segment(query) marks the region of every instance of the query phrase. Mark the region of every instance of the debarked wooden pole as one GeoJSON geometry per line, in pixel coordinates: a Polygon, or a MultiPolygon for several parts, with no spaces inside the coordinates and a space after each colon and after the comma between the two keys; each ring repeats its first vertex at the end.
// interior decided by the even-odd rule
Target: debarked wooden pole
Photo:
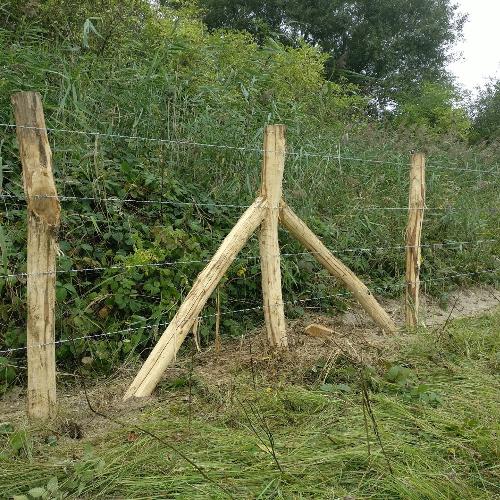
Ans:
{"type": "Polygon", "coordinates": [[[23,171],[24,190],[27,201],[28,223],[27,269],[27,344],[28,386],[27,401],[29,418],[46,420],[55,416],[56,410],[55,324],[55,309],[57,234],[60,221],[60,207],[52,171],[52,156],[47,135],[41,98],[39,94],[34,92],[22,92],[12,95],[12,103],[17,127],[16,131],[23,171]]]}
{"type": "Polygon", "coordinates": [[[344,285],[354,296],[369,315],[380,328],[387,332],[394,333],[398,330],[395,324],[386,312],[379,304],[375,298],[366,286],[353,272],[331,253],[321,241],[293,211],[286,203],[282,201],[280,215],[280,221],[287,230],[305,246],[308,250],[312,252],[313,257],[344,285]]]}
{"type": "Polygon", "coordinates": [[[413,154],[411,160],[408,222],[406,233],[406,283],[405,306],[405,323],[408,328],[413,328],[418,327],[420,299],[419,295],[420,281],[421,251],[421,238],[425,204],[425,155],[421,153],[413,154]]]}
{"type": "Polygon", "coordinates": [[[286,326],[282,293],[280,258],[280,250],[278,236],[280,202],[282,194],[282,183],[285,159],[285,125],[271,125],[266,127],[264,138],[264,152],[262,176],[261,196],[267,200],[266,215],[261,225],[260,238],[260,246],[263,306],[268,339],[271,346],[278,347],[287,347],[286,326]]]}
{"type": "Polygon", "coordinates": [[[267,202],[260,196],[245,212],[224,240],[210,262],[198,276],[190,291],[174,317],[143,365],[124,396],[124,400],[134,397],[146,397],[150,395],[160,380],[166,368],[174,361],[176,354],[210,296],[219,282],[249,238],[261,223],[266,213],[267,202]]]}

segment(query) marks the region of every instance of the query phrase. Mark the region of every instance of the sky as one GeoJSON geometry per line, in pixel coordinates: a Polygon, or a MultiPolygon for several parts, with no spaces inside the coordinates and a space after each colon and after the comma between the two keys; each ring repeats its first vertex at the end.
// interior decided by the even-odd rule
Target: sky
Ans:
{"type": "Polygon", "coordinates": [[[469,19],[464,28],[464,38],[457,46],[455,50],[457,54],[462,53],[462,58],[450,64],[449,68],[452,73],[456,75],[458,82],[464,87],[474,93],[477,86],[483,86],[491,76],[500,76],[500,0],[456,0],[462,12],[469,14],[469,19]]]}

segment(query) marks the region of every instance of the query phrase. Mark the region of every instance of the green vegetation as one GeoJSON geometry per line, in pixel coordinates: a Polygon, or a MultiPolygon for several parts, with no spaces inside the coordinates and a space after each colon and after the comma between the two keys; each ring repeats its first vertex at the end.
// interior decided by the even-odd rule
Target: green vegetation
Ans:
{"type": "MultiPolygon", "coordinates": [[[[284,188],[288,201],[336,253],[379,294],[400,295],[404,270],[404,240],[408,185],[408,161],[410,150],[423,150],[429,154],[427,212],[424,230],[424,243],[446,243],[424,249],[423,277],[428,292],[438,295],[471,282],[498,284],[498,254],[498,143],[470,147],[466,140],[468,121],[454,106],[453,92],[444,84],[429,82],[411,99],[407,93],[391,117],[384,120],[373,118],[373,94],[343,79],[329,80],[324,67],[329,56],[304,41],[283,45],[279,37],[256,41],[249,32],[207,30],[193,1],[162,9],[145,1],[132,0],[103,2],[64,0],[20,2],[12,0],[2,4],[0,22],[0,123],[13,123],[9,96],[18,90],[35,90],[42,93],[50,135],[59,195],[64,196],[57,282],[58,313],[57,336],[62,340],[119,331],[110,336],[61,344],[57,350],[58,362],[70,371],[84,357],[93,357],[92,370],[100,372],[151,347],[197,275],[244,209],[214,205],[249,205],[259,185],[263,128],[270,123],[286,123],[289,148],[284,188]],[[103,133],[96,135],[66,132],[59,129],[103,133]],[[164,139],[158,142],[117,135],[164,139]],[[70,270],[98,267],[102,270],[80,272],[70,270]]],[[[0,218],[1,275],[0,282],[0,350],[25,347],[25,276],[5,277],[26,272],[26,224],[18,152],[13,129],[0,127],[0,182],[3,208],[0,218]]],[[[222,335],[238,336],[252,325],[261,311],[233,314],[229,311],[260,306],[259,249],[254,239],[231,269],[220,288],[223,311],[222,335]]],[[[286,303],[302,300],[332,313],[345,305],[339,298],[314,299],[337,293],[340,289],[316,266],[311,256],[283,258],[283,281],[286,303]]],[[[22,349],[1,357],[0,381],[10,383],[23,374],[14,367],[25,362],[22,349]]],[[[208,343],[214,327],[213,302],[209,302],[201,329],[202,341],[208,343]]],[[[303,251],[284,234],[280,235],[284,254],[303,251]]],[[[303,314],[300,306],[287,304],[287,316],[303,314]]]]}
{"type": "Polygon", "coordinates": [[[492,80],[486,87],[482,89],[478,98],[473,108],[474,115],[472,137],[472,141],[496,141],[500,136],[500,80],[492,80]]]}
{"type": "Polygon", "coordinates": [[[435,81],[447,78],[445,67],[452,54],[450,49],[460,36],[466,16],[459,12],[456,4],[449,0],[408,0],[404,2],[358,0],[236,0],[230,2],[223,0],[199,0],[204,12],[204,20],[210,28],[230,28],[244,30],[254,34],[258,40],[264,41],[270,36],[278,37],[283,43],[294,46],[304,40],[313,45],[319,45],[329,57],[327,68],[331,78],[347,78],[367,89],[380,101],[394,99],[401,90],[415,91],[426,78],[435,81]]]}
{"type": "MultiPolygon", "coordinates": [[[[403,346],[391,352],[389,348],[370,365],[361,366],[346,351],[339,356],[324,380],[324,361],[338,346],[323,347],[321,357],[298,369],[277,360],[266,369],[260,364],[254,379],[249,362],[235,362],[236,370],[221,379],[205,379],[195,371],[190,384],[190,366],[185,366],[176,383],[162,386],[158,403],[140,413],[125,408],[120,418],[126,426],[112,426],[80,440],[58,435],[54,429],[39,431],[3,424],[1,440],[0,496],[26,495],[30,498],[220,498],[227,498],[221,486],[235,498],[452,499],[494,499],[500,494],[498,431],[500,404],[498,384],[500,337],[500,310],[483,317],[452,322],[445,328],[396,339],[393,345],[403,346]],[[165,444],[137,430],[135,423],[181,450],[211,478],[211,483],[165,444]],[[374,421],[380,438],[374,432],[374,421]]],[[[107,421],[97,418],[88,428],[98,429],[107,421]]]]}

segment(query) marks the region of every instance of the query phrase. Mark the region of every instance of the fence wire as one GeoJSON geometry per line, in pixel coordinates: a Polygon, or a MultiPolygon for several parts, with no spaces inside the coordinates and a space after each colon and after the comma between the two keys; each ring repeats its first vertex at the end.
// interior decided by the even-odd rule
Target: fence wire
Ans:
{"type": "MultiPolygon", "coordinates": [[[[60,128],[23,126],[7,123],[0,123],[3,127],[12,129],[19,128],[57,133],[73,134],[91,137],[100,137],[119,140],[151,142],[174,145],[257,153],[261,154],[272,151],[257,147],[241,146],[184,140],[174,140],[148,137],[132,134],[105,133],[94,131],[85,131],[60,128]]],[[[182,201],[167,199],[140,199],[115,197],[67,196],[53,196],[37,195],[31,199],[57,198],[61,201],[86,201],[99,202],[204,207],[239,209],[247,209],[250,205],[226,203],[222,202],[204,203],[193,201],[182,201]]],[[[0,275],[0,278],[16,278],[41,275],[99,272],[110,270],[122,270],[146,268],[156,268],[202,264],[208,263],[211,259],[197,260],[154,262],[91,267],[49,271],[41,273],[17,273],[0,275]]],[[[33,348],[62,344],[75,341],[104,339],[146,329],[167,327],[170,322],[161,322],[150,325],[147,324],[109,332],[104,332],[16,348],[0,350],[0,354],[9,354],[33,348]]],[[[305,157],[318,158],[333,162],[344,161],[407,167],[409,163],[385,159],[378,159],[341,155],[339,145],[337,154],[330,152],[295,150],[291,148],[285,155],[301,158],[305,157]]],[[[488,169],[461,167],[456,162],[451,166],[430,162],[425,168],[485,174],[498,174],[498,164],[488,169]]],[[[497,238],[473,241],[428,243],[417,245],[421,248],[460,248],[466,245],[480,245],[498,242],[497,238]]],[[[351,296],[350,291],[328,295],[282,302],[272,305],[301,305],[306,309],[314,309],[319,307],[304,305],[311,302],[351,296]]],[[[449,274],[440,277],[419,280],[420,283],[428,283],[488,273],[497,275],[499,268],[463,273],[449,274]]],[[[409,249],[417,246],[387,246],[348,248],[333,250],[335,254],[355,252],[373,252],[394,249],[409,249]]],[[[264,306],[255,304],[251,307],[198,316],[202,319],[220,316],[262,310],[264,306]]],[[[408,207],[395,206],[389,207],[368,207],[356,206],[349,209],[360,211],[409,211],[408,207]]],[[[395,291],[401,289],[414,282],[402,282],[372,289],[378,292],[395,291]]],[[[0,200],[26,203],[26,198],[11,193],[0,193],[0,200]]],[[[446,211],[458,211],[457,207],[426,207],[420,210],[435,212],[446,211]]],[[[499,210],[491,207],[474,207],[465,209],[469,211],[483,211],[495,213],[499,210]]],[[[282,257],[296,257],[316,254],[314,252],[303,252],[299,253],[282,253],[282,257]]],[[[236,260],[259,260],[261,256],[250,256],[245,258],[240,257],[236,260]]],[[[236,300],[228,302],[245,302],[236,300]]]]}
{"type": "MultiPolygon", "coordinates": [[[[206,259],[202,260],[187,260],[154,262],[135,264],[130,264],[77,268],[56,270],[43,272],[31,273],[23,272],[0,275],[0,278],[25,278],[33,276],[55,275],[80,273],[101,272],[111,270],[124,270],[146,268],[176,267],[190,265],[209,263],[213,259],[206,259]]],[[[489,244],[499,241],[498,239],[488,239],[486,240],[447,242],[424,243],[419,245],[403,245],[349,248],[337,249],[330,250],[330,252],[336,255],[350,253],[369,253],[397,249],[421,248],[444,249],[442,248],[460,249],[464,246],[489,244]]],[[[311,256],[317,255],[319,252],[307,251],[308,252],[286,253],[281,253],[273,256],[288,258],[292,257],[311,256]]],[[[240,256],[235,259],[235,262],[256,260],[260,260],[260,255],[244,257],[240,256]]]]}
{"type": "MultiPolygon", "coordinates": [[[[10,123],[0,123],[0,126],[13,129],[22,129],[42,131],[54,133],[60,133],[80,135],[92,137],[102,137],[112,139],[134,141],[153,142],[161,144],[165,144],[228,150],[257,153],[262,154],[268,152],[275,152],[272,150],[266,150],[260,147],[238,146],[228,144],[199,142],[188,139],[168,139],[148,137],[132,134],[106,133],[95,131],[88,131],[50,127],[41,127],[22,125],[18,125],[10,123]]],[[[405,168],[408,164],[404,162],[385,159],[366,158],[353,156],[345,156],[329,151],[308,151],[300,149],[296,150],[292,149],[285,152],[288,156],[317,158],[324,159],[328,161],[345,161],[360,162],[383,165],[391,165],[405,168]]],[[[494,165],[489,169],[481,169],[455,166],[451,167],[438,164],[430,164],[425,168],[431,168],[490,174],[499,172],[498,165],[494,165]]],[[[459,165],[455,161],[454,165],[459,165]]]]}
{"type": "MultiPolygon", "coordinates": [[[[134,328],[127,328],[119,330],[65,339],[61,339],[51,342],[36,344],[15,348],[0,350],[0,354],[9,354],[15,352],[25,351],[36,347],[40,348],[50,345],[58,345],[70,342],[85,340],[90,340],[118,335],[146,329],[157,329],[160,327],[167,327],[171,322],[162,322],[149,325],[144,325],[134,328]]],[[[287,305],[298,305],[310,302],[330,299],[337,297],[349,297],[353,294],[349,292],[341,292],[339,293],[320,296],[304,299],[299,299],[274,303],[270,306],[287,305]]],[[[496,274],[500,272],[500,267],[492,269],[488,269],[466,273],[449,274],[443,277],[426,279],[418,281],[421,283],[435,282],[460,277],[470,276],[487,273],[496,274]]],[[[265,307],[262,305],[254,305],[256,306],[197,316],[200,319],[212,318],[214,317],[261,310],[265,307]]],[[[376,287],[372,289],[378,292],[395,291],[405,288],[407,284],[416,282],[403,282],[396,284],[392,284],[382,287],[376,287]]],[[[307,306],[303,308],[319,308],[319,306],[307,306]]]]}

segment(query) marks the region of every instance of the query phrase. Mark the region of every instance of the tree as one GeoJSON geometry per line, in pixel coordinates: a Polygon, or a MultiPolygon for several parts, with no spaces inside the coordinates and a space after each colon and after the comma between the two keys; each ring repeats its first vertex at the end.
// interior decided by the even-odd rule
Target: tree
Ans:
{"type": "Polygon", "coordinates": [[[344,75],[378,93],[379,97],[388,97],[403,88],[413,87],[421,81],[438,79],[446,74],[445,67],[450,58],[450,48],[461,35],[465,16],[458,13],[458,7],[450,0],[259,0],[198,0],[205,12],[204,19],[209,28],[232,28],[246,30],[253,33],[260,42],[266,37],[275,34],[283,43],[294,44],[301,38],[313,45],[318,45],[331,56],[327,67],[332,78],[344,75]]]}
{"type": "Polygon", "coordinates": [[[439,134],[450,134],[462,139],[467,139],[470,127],[470,120],[465,110],[455,104],[461,99],[456,90],[451,84],[425,81],[421,84],[417,92],[404,93],[399,96],[398,106],[395,112],[394,122],[409,128],[423,128],[439,134]]]}
{"type": "Polygon", "coordinates": [[[471,136],[471,140],[474,142],[484,141],[489,142],[500,139],[500,78],[499,80],[490,82],[486,87],[481,90],[477,99],[473,105],[473,126],[471,136]]]}

